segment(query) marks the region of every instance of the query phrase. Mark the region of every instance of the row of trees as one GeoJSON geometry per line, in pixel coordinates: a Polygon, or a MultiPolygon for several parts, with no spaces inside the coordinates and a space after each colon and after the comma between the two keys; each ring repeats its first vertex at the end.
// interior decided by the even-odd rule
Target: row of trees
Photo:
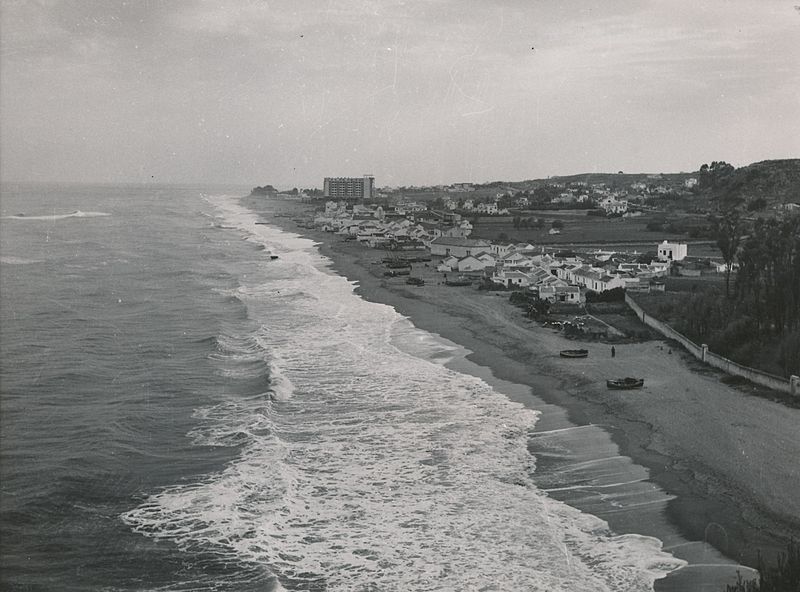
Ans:
{"type": "MultiPolygon", "coordinates": [[[[688,333],[709,344],[712,350],[744,363],[752,363],[758,352],[777,343],[776,355],[782,374],[800,373],[800,216],[789,216],[779,219],[758,218],[752,223],[744,218],[745,199],[733,193],[723,191],[716,199],[716,212],[710,218],[710,226],[725,263],[725,299],[719,299],[712,294],[696,294],[686,308],[684,328],[688,333]],[[738,266],[736,281],[732,285],[733,269],[738,266]]],[[[731,182],[732,168],[723,161],[701,170],[701,182],[720,188],[731,182]]]]}
{"type": "Polygon", "coordinates": [[[800,329],[800,215],[780,220],[757,220],[749,234],[743,241],[738,255],[739,267],[736,284],[736,296],[741,308],[748,311],[755,322],[759,333],[783,335],[800,329]]]}
{"type": "MultiPolygon", "coordinates": [[[[544,229],[546,222],[543,218],[535,218],[531,217],[525,218],[519,216],[515,216],[512,221],[513,226],[515,229],[526,228],[544,229]]],[[[551,228],[557,229],[561,229],[565,226],[562,220],[553,220],[551,223],[551,228]]]]}

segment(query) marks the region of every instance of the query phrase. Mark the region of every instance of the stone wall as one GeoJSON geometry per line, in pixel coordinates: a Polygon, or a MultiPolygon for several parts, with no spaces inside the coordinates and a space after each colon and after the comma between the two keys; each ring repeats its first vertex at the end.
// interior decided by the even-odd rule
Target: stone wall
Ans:
{"type": "Polygon", "coordinates": [[[719,369],[729,374],[745,378],[754,383],[779,391],[789,393],[800,398],[800,377],[792,376],[788,381],[784,378],[741,365],[708,350],[707,344],[698,345],[666,324],[649,315],[626,293],[625,302],[637,315],[641,321],[667,338],[677,341],[696,358],[711,366],[719,369]]]}

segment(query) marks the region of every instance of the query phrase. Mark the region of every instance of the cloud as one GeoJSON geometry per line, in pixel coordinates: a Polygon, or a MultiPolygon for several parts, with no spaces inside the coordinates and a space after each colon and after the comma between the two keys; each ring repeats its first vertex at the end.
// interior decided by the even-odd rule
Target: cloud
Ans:
{"type": "MultiPolygon", "coordinates": [[[[341,168],[356,174],[365,170],[410,182],[500,177],[518,178],[597,166],[615,159],[668,170],[671,162],[736,158],[722,153],[708,155],[710,137],[726,150],[734,133],[751,136],[759,126],[773,135],[774,152],[798,149],[785,130],[800,124],[790,90],[799,86],[800,56],[796,41],[797,19],[791,7],[777,0],[712,3],[617,0],[531,1],[394,0],[262,1],[50,0],[3,3],[1,84],[3,173],[20,177],[72,172],[79,181],[101,173],[105,180],[137,178],[140,170],[157,169],[164,178],[250,181],[261,165],[265,181],[281,182],[282,174],[295,186],[298,164],[311,179],[341,168]],[[652,142],[630,141],[646,131],[652,142]]],[[[742,160],[753,153],[737,145],[742,160]]]]}

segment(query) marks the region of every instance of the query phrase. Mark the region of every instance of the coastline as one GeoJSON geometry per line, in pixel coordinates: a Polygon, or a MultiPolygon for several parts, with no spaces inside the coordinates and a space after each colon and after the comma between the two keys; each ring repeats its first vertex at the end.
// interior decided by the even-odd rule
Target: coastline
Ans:
{"type": "Polygon", "coordinates": [[[661,539],[666,550],[688,561],[691,565],[657,582],[656,590],[720,589],[735,579],[737,562],[755,566],[759,550],[769,562],[800,529],[800,503],[791,496],[800,480],[800,469],[778,463],[775,458],[800,458],[799,411],[748,396],[722,384],[715,377],[691,371],[679,353],[670,354],[660,341],[616,345],[617,357],[610,358],[606,344],[587,344],[591,356],[584,360],[562,360],[557,351],[575,346],[575,342],[525,321],[503,293],[480,293],[469,287],[457,288],[440,285],[431,269],[418,269],[427,278],[425,287],[407,286],[402,278],[383,278],[379,260],[385,254],[322,232],[300,228],[288,218],[271,216],[278,211],[291,212],[301,204],[245,198],[245,203],[272,224],[316,240],[322,253],[332,260],[332,269],[358,284],[355,292],[368,300],[389,304],[419,327],[466,348],[463,360],[452,362],[458,369],[481,377],[502,392],[535,409],[548,408],[533,431],[529,447],[538,460],[534,481],[553,497],[606,520],[615,532],[643,534],[661,539]],[[646,388],[639,392],[607,391],[604,382],[606,376],[646,375],[646,388]],[[566,471],[572,475],[572,483],[551,482],[566,471]]]}

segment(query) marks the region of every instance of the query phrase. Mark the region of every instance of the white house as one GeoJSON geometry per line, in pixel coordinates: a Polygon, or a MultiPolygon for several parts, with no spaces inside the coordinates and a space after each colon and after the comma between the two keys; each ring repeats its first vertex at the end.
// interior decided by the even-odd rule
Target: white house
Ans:
{"type": "Polygon", "coordinates": [[[491,282],[508,287],[526,287],[530,285],[530,276],[525,272],[501,269],[492,274],[491,282]]]}
{"type": "Polygon", "coordinates": [[[678,261],[682,260],[687,256],[688,248],[685,243],[671,243],[665,240],[657,246],[658,259],[662,261],[678,261]]]}
{"type": "Polygon", "coordinates": [[[430,242],[431,255],[438,256],[447,256],[452,255],[461,258],[484,251],[489,251],[491,246],[489,242],[482,240],[478,240],[459,237],[447,237],[441,236],[430,242]]]}
{"type": "Polygon", "coordinates": [[[444,272],[448,272],[457,269],[459,260],[458,257],[453,256],[449,256],[444,259],[437,268],[437,271],[444,272]]]}
{"type": "Polygon", "coordinates": [[[561,302],[573,304],[580,304],[583,300],[581,296],[581,292],[579,286],[559,286],[554,285],[550,286],[540,286],[538,289],[538,295],[541,300],[547,300],[553,303],[557,302],[561,302]]]}
{"type": "Polygon", "coordinates": [[[496,255],[497,258],[502,258],[510,252],[514,248],[514,244],[505,244],[493,243],[491,246],[491,252],[496,255]]]}
{"type": "Polygon", "coordinates": [[[497,261],[495,257],[490,253],[484,252],[475,256],[484,263],[484,267],[492,267],[496,265],[497,261]]]}
{"type": "Polygon", "coordinates": [[[471,255],[458,260],[457,266],[458,272],[482,271],[486,266],[485,262],[478,258],[471,255]]]}

